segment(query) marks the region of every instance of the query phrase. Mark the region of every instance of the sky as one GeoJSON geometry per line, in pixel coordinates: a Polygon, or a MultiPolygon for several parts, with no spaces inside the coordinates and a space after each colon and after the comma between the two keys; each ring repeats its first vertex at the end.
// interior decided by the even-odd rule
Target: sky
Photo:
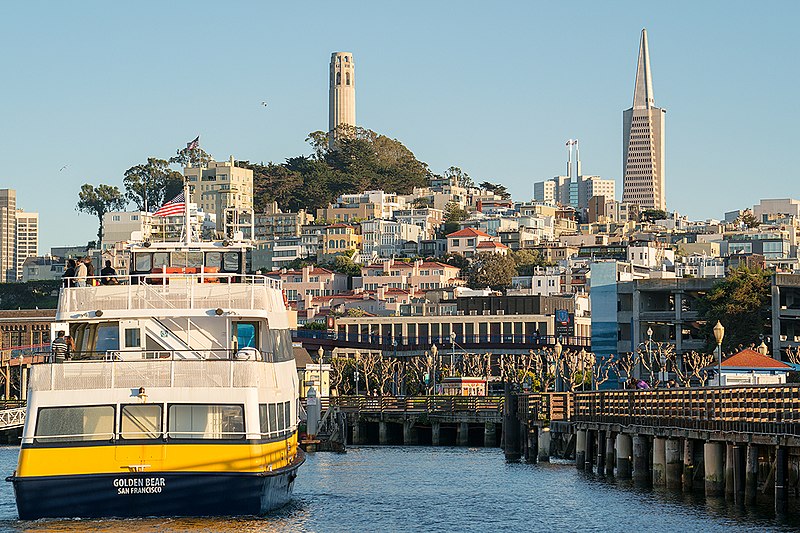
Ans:
{"type": "Polygon", "coordinates": [[[618,200],[622,190],[622,111],[631,106],[640,33],[647,27],[656,106],[666,108],[666,196],[668,209],[698,219],[721,218],[725,211],[750,207],[761,198],[800,198],[793,146],[800,121],[798,43],[794,36],[800,2],[686,1],[655,2],[529,1],[277,2],[138,1],[134,2],[7,1],[0,3],[4,29],[0,36],[0,188],[16,188],[18,207],[40,213],[40,254],[57,245],[84,244],[96,237],[97,218],[74,210],[83,183],[122,185],[123,171],[152,157],[168,158],[199,134],[202,147],[216,158],[267,162],[312,153],[305,140],[309,132],[328,129],[328,65],[332,51],[350,51],[355,55],[357,124],[401,141],[436,173],[458,165],[478,182],[489,181],[505,184],[517,200],[530,200],[534,183],[565,172],[567,138],[580,140],[583,173],[616,179],[618,200]]]}

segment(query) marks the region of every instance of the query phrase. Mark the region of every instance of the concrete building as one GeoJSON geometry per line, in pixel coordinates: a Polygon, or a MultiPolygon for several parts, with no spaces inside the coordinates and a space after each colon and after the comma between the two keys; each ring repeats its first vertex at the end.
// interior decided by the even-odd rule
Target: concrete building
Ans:
{"type": "Polygon", "coordinates": [[[0,189],[0,282],[12,282],[16,281],[16,191],[13,189],[0,189]]]}
{"type": "Polygon", "coordinates": [[[412,263],[391,260],[376,264],[371,264],[361,268],[361,279],[353,281],[368,291],[374,291],[380,288],[425,291],[462,285],[466,282],[459,278],[460,269],[451,265],[435,262],[418,260],[412,263]]]}
{"type": "Polygon", "coordinates": [[[21,281],[26,283],[30,281],[49,280],[55,280],[60,278],[64,272],[66,260],[58,257],[45,256],[43,257],[28,257],[24,262],[22,268],[21,281]]]}
{"type": "MultiPolygon", "coordinates": [[[[796,218],[800,218],[800,200],[787,198],[785,199],[762,199],[759,204],[753,206],[753,216],[760,222],[767,222],[770,216],[776,216],[781,215],[788,216],[792,216],[796,218]]],[[[727,212],[726,214],[726,222],[727,220],[727,212]]]]}
{"type": "Polygon", "coordinates": [[[19,209],[16,211],[15,260],[15,281],[22,281],[23,275],[23,265],[28,257],[38,257],[39,231],[39,217],[38,213],[25,212],[19,209]]]}
{"type": "Polygon", "coordinates": [[[403,247],[405,243],[412,242],[417,243],[423,238],[421,228],[417,225],[404,223],[392,220],[380,219],[372,219],[361,222],[362,238],[362,251],[366,254],[385,258],[389,258],[403,255],[403,247]]]}
{"type": "Polygon", "coordinates": [[[633,107],[623,112],[623,190],[622,201],[637,204],[643,208],[666,210],[665,189],[665,168],[664,161],[665,139],[664,132],[666,109],[655,107],[653,92],[647,36],[647,31],[642,29],[633,102],[633,107]]]}
{"type": "Polygon", "coordinates": [[[266,276],[282,281],[284,293],[288,302],[296,302],[303,301],[306,296],[327,296],[334,295],[347,291],[348,279],[347,275],[335,272],[323,268],[307,266],[299,270],[285,270],[270,273],[266,276]]]}
{"type": "Polygon", "coordinates": [[[356,252],[361,249],[362,237],[357,231],[356,227],[344,224],[333,224],[335,225],[326,226],[322,235],[322,246],[321,253],[317,255],[319,261],[331,260],[335,256],[343,253],[356,252]]]}
{"type": "Polygon", "coordinates": [[[779,354],[785,352],[786,348],[798,349],[800,345],[800,274],[787,274],[779,273],[772,276],[771,293],[771,309],[772,343],[771,350],[773,354],[779,354]]]}
{"type": "MultiPolygon", "coordinates": [[[[101,243],[101,250],[113,249],[117,243],[124,243],[132,240],[132,234],[137,233],[143,238],[149,237],[151,228],[151,214],[143,211],[135,211],[131,212],[109,212],[104,214],[103,219],[103,237],[101,243]]],[[[157,217],[160,218],[171,218],[169,217],[157,217]]],[[[182,217],[180,223],[183,224],[182,217]]]]}
{"type": "Polygon", "coordinates": [[[255,236],[256,240],[266,240],[274,238],[289,237],[300,237],[302,226],[313,222],[313,215],[301,209],[297,212],[283,212],[278,206],[277,202],[273,202],[268,204],[264,212],[255,214],[255,236]]]}
{"type": "Polygon", "coordinates": [[[434,239],[436,235],[436,231],[443,221],[443,211],[438,209],[430,208],[410,208],[406,209],[400,209],[393,212],[394,219],[401,223],[418,225],[422,232],[421,239],[434,239]]]}
{"type": "Polygon", "coordinates": [[[331,147],[333,144],[335,131],[340,125],[356,126],[355,77],[353,54],[349,52],[334,52],[331,56],[330,66],[329,97],[329,136],[331,147]]]}
{"type": "Polygon", "coordinates": [[[199,210],[216,216],[216,229],[221,232],[225,229],[225,215],[227,210],[235,210],[241,213],[249,213],[252,218],[253,202],[253,170],[236,166],[233,156],[227,161],[222,162],[210,161],[208,167],[192,166],[184,168],[184,174],[191,185],[190,202],[197,204],[199,210]]]}
{"type": "Polygon", "coordinates": [[[286,268],[288,264],[298,259],[304,259],[309,256],[303,254],[304,248],[301,237],[285,237],[277,237],[267,240],[260,240],[252,251],[252,259],[251,268],[254,270],[264,269],[268,271],[286,268]]]}

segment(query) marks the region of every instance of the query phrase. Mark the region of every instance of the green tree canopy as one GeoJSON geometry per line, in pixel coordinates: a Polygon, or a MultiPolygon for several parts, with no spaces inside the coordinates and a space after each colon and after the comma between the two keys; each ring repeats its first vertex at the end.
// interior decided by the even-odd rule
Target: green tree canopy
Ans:
{"type": "Polygon", "coordinates": [[[140,211],[153,211],[179,194],[183,187],[184,178],[182,174],[169,168],[169,161],[152,157],[147,159],[146,163],[132,167],[125,171],[123,181],[126,198],[135,204],[140,211]]]}
{"type": "Polygon", "coordinates": [[[717,282],[709,292],[700,300],[699,311],[706,321],[702,331],[708,341],[709,350],[715,346],[712,330],[718,319],[725,328],[723,343],[723,350],[730,351],[740,347],[759,343],[759,336],[769,332],[771,289],[770,272],[759,268],[752,269],[742,265],[730,271],[727,277],[717,282]]]}
{"type": "Polygon", "coordinates": [[[640,212],[640,220],[644,222],[653,222],[657,220],[667,219],[667,212],[663,210],[659,209],[645,209],[640,212]]]}
{"type": "Polygon", "coordinates": [[[444,224],[442,226],[443,235],[447,235],[456,231],[460,228],[458,222],[466,220],[469,216],[468,212],[464,209],[455,201],[450,201],[445,207],[443,215],[444,224]]]}
{"type": "Polygon", "coordinates": [[[508,191],[506,187],[501,184],[495,184],[487,181],[483,181],[479,186],[484,189],[496,194],[505,200],[511,198],[511,195],[508,191]]]}
{"type": "Polygon", "coordinates": [[[175,156],[169,159],[169,164],[177,164],[183,167],[191,166],[196,167],[200,166],[207,167],[209,162],[213,160],[213,157],[199,147],[193,148],[187,147],[177,151],[175,156]]]}
{"type": "Polygon", "coordinates": [[[123,197],[119,189],[115,186],[100,184],[96,188],[90,184],[83,184],[79,193],[79,200],[76,206],[77,211],[97,216],[99,221],[98,238],[98,242],[102,241],[103,229],[103,217],[107,212],[114,211],[120,211],[124,209],[127,203],[123,197]]]}
{"type": "Polygon", "coordinates": [[[522,276],[531,276],[537,267],[551,266],[538,251],[523,249],[511,253],[511,256],[514,261],[517,271],[517,275],[522,276]]]}
{"type": "Polygon", "coordinates": [[[494,290],[504,290],[510,286],[512,278],[517,273],[516,264],[511,256],[484,252],[476,255],[471,261],[467,271],[467,281],[470,288],[478,289],[488,287],[494,290]]]}

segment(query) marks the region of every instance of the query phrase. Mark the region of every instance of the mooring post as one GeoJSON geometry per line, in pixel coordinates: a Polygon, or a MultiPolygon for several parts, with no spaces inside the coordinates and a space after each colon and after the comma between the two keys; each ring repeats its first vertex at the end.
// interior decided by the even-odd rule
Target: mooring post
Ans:
{"type": "Polygon", "coordinates": [[[633,437],[633,477],[634,483],[640,486],[647,486],[650,482],[650,458],[648,436],[638,434],[633,437]]]}
{"type": "Polygon", "coordinates": [[[669,489],[681,489],[682,483],[681,479],[683,466],[681,452],[682,452],[680,439],[674,438],[670,438],[666,440],[665,450],[666,468],[666,487],[669,489]]]}
{"type": "Polygon", "coordinates": [[[492,447],[496,446],[496,428],[494,422],[485,422],[484,427],[484,447],[492,447]]]}
{"type": "Polygon", "coordinates": [[[775,513],[778,515],[784,515],[787,510],[787,499],[788,493],[787,489],[788,473],[788,458],[787,447],[778,445],[776,448],[775,489],[775,513]]]}
{"type": "Polygon", "coordinates": [[[717,496],[724,495],[725,486],[724,483],[724,468],[725,468],[723,443],[715,442],[706,442],[704,445],[704,462],[705,484],[705,494],[708,496],[717,496]]]}
{"type": "Polygon", "coordinates": [[[505,384],[504,413],[503,429],[504,453],[506,461],[519,461],[521,456],[520,451],[520,446],[519,423],[517,415],[517,395],[512,394],[509,382],[505,384]]]}
{"type": "Polygon", "coordinates": [[[694,441],[689,438],[685,438],[683,442],[683,462],[682,483],[683,491],[688,492],[693,491],[693,480],[695,471],[694,456],[694,441]]]}
{"type": "Polygon", "coordinates": [[[653,449],[653,485],[657,487],[662,487],[666,485],[666,439],[662,437],[654,437],[652,449],[653,449]]]}
{"type": "Polygon", "coordinates": [[[736,444],[733,448],[733,454],[734,470],[733,474],[734,482],[734,500],[736,505],[743,506],[745,497],[745,487],[746,481],[745,477],[746,467],[746,446],[741,444],[736,444]]]}
{"type": "Polygon", "coordinates": [[[725,448],[725,493],[726,499],[733,499],[735,490],[734,485],[734,444],[728,443],[725,448]]]}
{"type": "Polygon", "coordinates": [[[606,447],[605,458],[605,472],[606,476],[614,476],[615,454],[615,438],[612,432],[608,431],[605,446],[606,447]]]}
{"type": "Polygon", "coordinates": [[[527,443],[525,457],[526,462],[530,463],[534,463],[538,462],[539,451],[538,428],[535,426],[527,430],[527,443]]]}
{"type": "Polygon", "coordinates": [[[577,430],[576,434],[575,459],[577,469],[583,470],[585,465],[586,452],[587,434],[587,430],[577,430]]]}
{"type": "Polygon", "coordinates": [[[597,433],[597,444],[596,465],[597,475],[601,477],[605,477],[606,455],[606,431],[600,429],[597,433]]]}
{"type": "Polygon", "coordinates": [[[379,445],[385,445],[389,443],[388,428],[388,423],[382,419],[379,423],[379,445]]]}
{"type": "Polygon", "coordinates": [[[431,433],[432,446],[440,446],[441,428],[441,423],[437,421],[433,421],[431,424],[431,429],[432,435],[431,433]]]}
{"type": "Polygon", "coordinates": [[[622,433],[618,433],[616,441],[616,477],[619,479],[630,479],[632,474],[632,440],[630,435],[622,433]]]}
{"type": "Polygon", "coordinates": [[[366,436],[365,423],[361,421],[357,420],[353,424],[353,432],[352,443],[355,445],[364,445],[366,442],[366,436]]]}
{"type": "Polygon", "coordinates": [[[551,437],[552,437],[549,427],[538,428],[538,443],[539,447],[538,454],[538,462],[549,462],[550,458],[551,437]]]}
{"type": "Polygon", "coordinates": [[[404,445],[418,445],[417,432],[413,420],[405,420],[403,423],[403,437],[404,445]]]}
{"type": "Polygon", "coordinates": [[[755,502],[757,493],[758,483],[759,449],[757,444],[750,443],[747,445],[745,492],[745,503],[749,505],[755,502]]]}
{"type": "Polygon", "coordinates": [[[586,439],[585,458],[583,470],[591,474],[593,470],[596,439],[597,431],[587,430],[586,433],[586,439]]]}

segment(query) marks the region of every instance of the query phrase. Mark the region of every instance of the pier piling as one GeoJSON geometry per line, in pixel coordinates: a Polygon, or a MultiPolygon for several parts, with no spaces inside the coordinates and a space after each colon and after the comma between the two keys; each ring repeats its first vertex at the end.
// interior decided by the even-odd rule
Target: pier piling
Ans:
{"type": "Polygon", "coordinates": [[[653,486],[662,487],[666,485],[666,439],[662,437],[655,437],[653,440],[653,486]]]}
{"type": "Polygon", "coordinates": [[[433,421],[431,424],[431,438],[432,446],[440,446],[441,438],[441,424],[437,421],[433,421]]]}
{"type": "Polygon", "coordinates": [[[706,442],[704,445],[704,452],[705,494],[708,496],[718,496],[723,495],[725,490],[724,479],[724,467],[725,469],[723,444],[718,442],[706,442]]]}
{"type": "Polygon", "coordinates": [[[577,430],[576,435],[575,456],[576,468],[583,471],[585,464],[586,453],[587,435],[587,430],[577,430]]]}
{"type": "Polygon", "coordinates": [[[632,474],[632,441],[631,436],[623,433],[618,433],[616,441],[616,477],[619,479],[630,479],[632,474]]]}
{"type": "Polygon", "coordinates": [[[734,444],[727,443],[725,449],[725,493],[726,499],[733,499],[735,491],[734,484],[734,444]]]}
{"type": "Polygon", "coordinates": [[[484,447],[492,447],[496,446],[496,427],[494,422],[486,422],[484,425],[484,447]]]}
{"type": "Polygon", "coordinates": [[[775,513],[778,515],[784,515],[787,510],[787,499],[788,493],[787,489],[788,473],[788,449],[784,446],[777,446],[775,455],[776,459],[775,472],[775,513]]]}
{"type": "Polygon", "coordinates": [[[758,485],[759,450],[758,445],[751,443],[747,445],[745,491],[745,503],[750,504],[755,503],[758,485]]]}
{"type": "Polygon", "coordinates": [[[694,449],[694,440],[686,437],[683,442],[683,461],[682,484],[683,491],[690,492],[693,490],[693,484],[695,472],[694,449]]]}
{"type": "Polygon", "coordinates": [[[615,438],[612,432],[608,431],[605,446],[606,446],[605,463],[605,474],[610,477],[614,476],[615,454],[615,438]]]}
{"type": "Polygon", "coordinates": [[[669,489],[681,489],[682,485],[682,471],[683,467],[681,453],[681,444],[680,439],[670,438],[666,440],[665,449],[665,453],[666,467],[665,471],[666,477],[666,487],[669,489]]]}
{"type": "Polygon", "coordinates": [[[538,437],[539,446],[538,455],[538,462],[549,462],[550,457],[551,439],[551,435],[550,428],[544,427],[538,429],[539,436],[538,437]]]}
{"type": "Polygon", "coordinates": [[[650,483],[650,463],[649,444],[647,436],[643,435],[635,435],[633,438],[633,480],[636,485],[645,486],[650,483]]]}

